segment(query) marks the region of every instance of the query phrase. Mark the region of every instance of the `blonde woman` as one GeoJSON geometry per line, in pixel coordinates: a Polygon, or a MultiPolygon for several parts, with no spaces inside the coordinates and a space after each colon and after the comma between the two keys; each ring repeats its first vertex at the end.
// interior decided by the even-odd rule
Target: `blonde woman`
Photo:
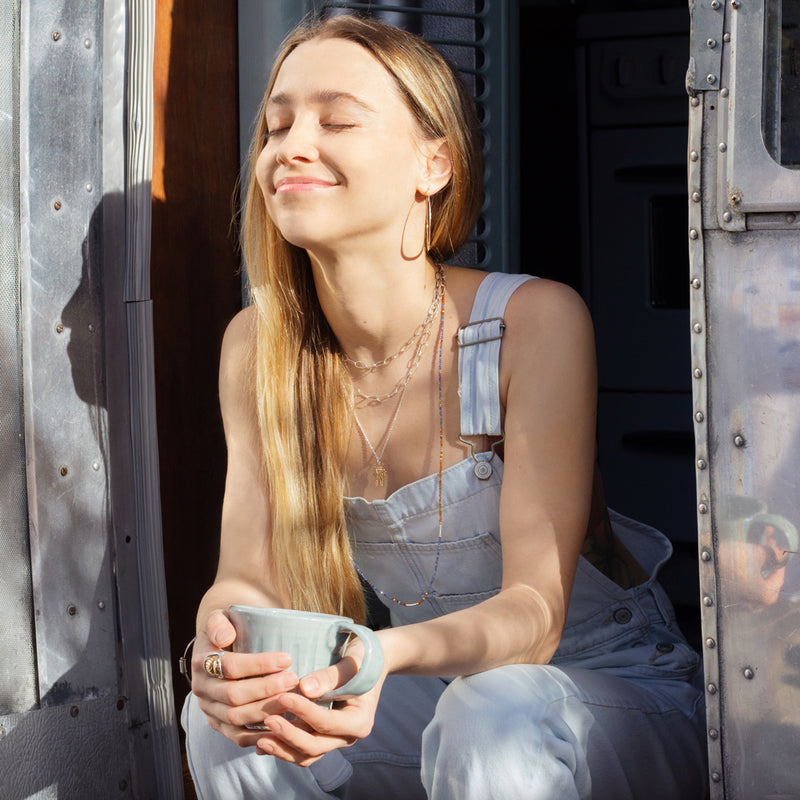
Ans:
{"type": "Polygon", "coordinates": [[[480,141],[471,102],[437,52],[410,34],[350,15],[300,28],[288,38],[273,70],[255,133],[243,227],[244,253],[254,302],[229,324],[221,355],[220,396],[229,456],[217,578],[200,603],[192,668],[193,690],[182,713],[190,765],[200,798],[434,798],[440,800],[544,798],[691,798],[704,796],[702,694],[693,682],[699,661],[677,630],[669,603],[653,577],[670,547],[658,532],[612,514],[613,532],[589,526],[593,483],[596,389],[592,330],[585,307],[573,292],[558,283],[443,266],[473,230],[481,199],[480,141]],[[339,665],[299,679],[284,653],[227,653],[236,635],[224,611],[232,604],[285,607],[365,618],[362,577],[389,609],[392,625],[379,631],[385,670],[375,689],[326,709],[312,700],[349,679],[361,657],[356,648],[339,665]],[[203,671],[204,658],[221,650],[221,679],[203,671]],[[601,569],[613,551],[626,570],[601,569]]]}

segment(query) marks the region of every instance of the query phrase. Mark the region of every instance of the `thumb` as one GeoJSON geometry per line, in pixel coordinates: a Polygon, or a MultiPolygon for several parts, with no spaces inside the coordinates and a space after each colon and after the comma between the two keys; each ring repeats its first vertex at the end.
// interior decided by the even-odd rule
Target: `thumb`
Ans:
{"type": "Polygon", "coordinates": [[[336,664],[308,674],[300,680],[299,687],[301,693],[310,699],[316,699],[342,686],[354,676],[357,670],[352,659],[346,658],[336,664]]]}
{"type": "Polygon", "coordinates": [[[213,646],[220,648],[225,648],[230,646],[236,638],[236,632],[234,627],[224,612],[219,609],[210,613],[206,619],[205,628],[206,633],[213,646]]]}

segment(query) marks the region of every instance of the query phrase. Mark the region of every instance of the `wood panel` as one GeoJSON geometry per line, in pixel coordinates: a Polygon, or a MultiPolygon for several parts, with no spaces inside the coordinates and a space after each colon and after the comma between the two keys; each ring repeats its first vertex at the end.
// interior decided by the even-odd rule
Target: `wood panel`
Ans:
{"type": "MultiPolygon", "coordinates": [[[[173,665],[194,632],[197,603],[215,574],[226,457],[218,405],[217,374],[220,343],[227,322],[240,307],[239,260],[232,225],[232,200],[239,166],[237,36],[237,0],[198,3],[187,0],[158,0],[154,74],[155,122],[151,274],[155,332],[157,403],[165,558],[173,665]]],[[[174,670],[176,704],[180,707],[189,687],[174,670]]]]}

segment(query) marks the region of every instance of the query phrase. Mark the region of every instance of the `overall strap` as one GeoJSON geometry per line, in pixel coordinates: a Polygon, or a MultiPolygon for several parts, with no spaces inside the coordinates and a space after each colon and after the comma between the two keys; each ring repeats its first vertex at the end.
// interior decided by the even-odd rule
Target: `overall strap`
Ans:
{"type": "Polygon", "coordinates": [[[487,435],[502,436],[498,373],[500,345],[505,325],[503,319],[508,301],[513,293],[522,284],[533,277],[528,275],[497,273],[488,273],[480,284],[474,302],[469,323],[458,329],[457,342],[459,349],[459,392],[461,400],[461,436],[487,435]]]}

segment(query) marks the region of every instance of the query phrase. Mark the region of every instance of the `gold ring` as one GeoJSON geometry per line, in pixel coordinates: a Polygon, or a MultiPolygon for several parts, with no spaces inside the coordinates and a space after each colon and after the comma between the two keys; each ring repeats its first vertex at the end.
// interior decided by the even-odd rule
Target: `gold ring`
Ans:
{"type": "Polygon", "coordinates": [[[218,678],[222,678],[222,663],[221,659],[222,653],[218,651],[210,653],[206,656],[203,663],[203,667],[206,673],[210,676],[218,678]]]}

